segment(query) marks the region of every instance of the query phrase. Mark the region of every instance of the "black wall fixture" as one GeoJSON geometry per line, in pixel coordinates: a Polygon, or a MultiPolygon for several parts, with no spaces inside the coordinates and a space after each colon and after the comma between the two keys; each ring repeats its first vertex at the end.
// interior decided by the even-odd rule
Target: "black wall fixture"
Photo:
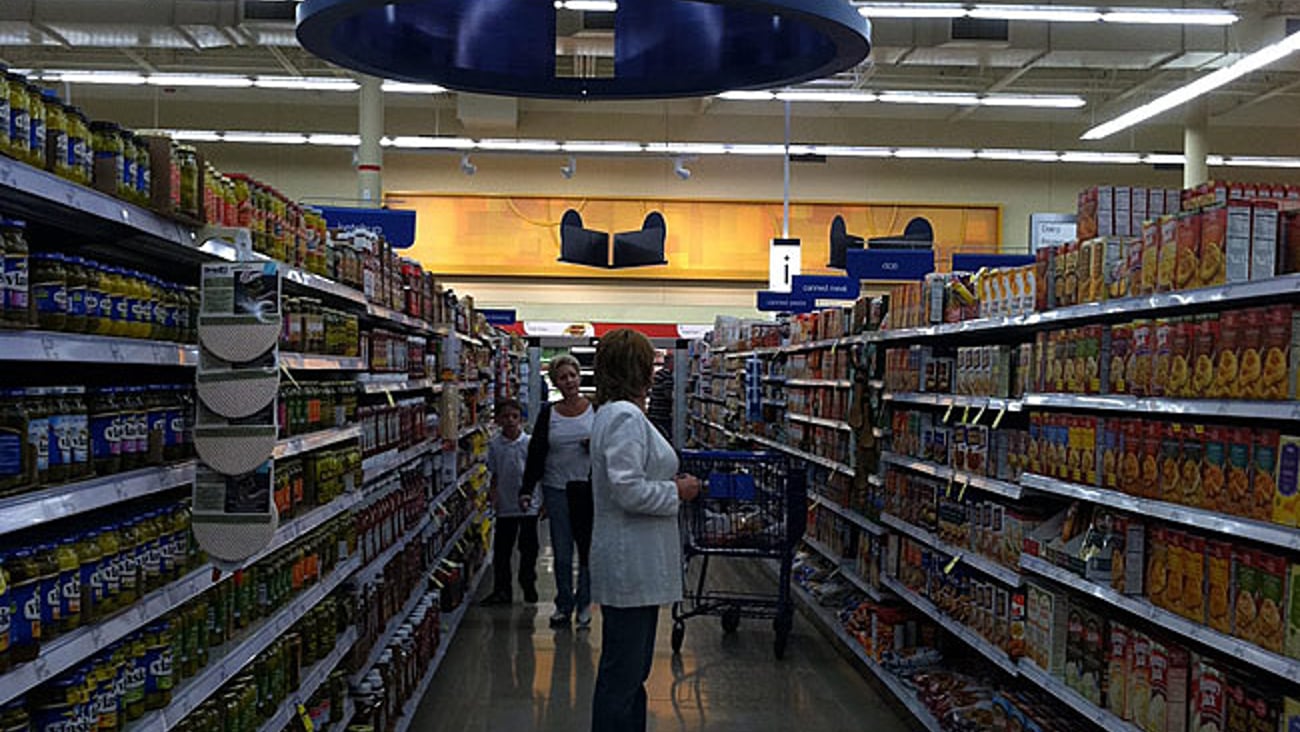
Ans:
{"type": "Polygon", "coordinates": [[[847,233],[846,226],[842,216],[837,215],[832,222],[830,230],[830,259],[827,265],[829,268],[846,269],[847,251],[851,249],[863,249],[865,245],[864,238],[847,233]]]}
{"type": "Polygon", "coordinates": [[[640,230],[615,233],[613,237],[612,263],[609,233],[585,228],[579,211],[571,209],[566,211],[561,220],[561,254],[559,261],[572,264],[609,269],[620,269],[650,266],[660,266],[668,264],[664,254],[666,238],[666,223],[662,215],[656,211],[648,213],[640,230]]]}

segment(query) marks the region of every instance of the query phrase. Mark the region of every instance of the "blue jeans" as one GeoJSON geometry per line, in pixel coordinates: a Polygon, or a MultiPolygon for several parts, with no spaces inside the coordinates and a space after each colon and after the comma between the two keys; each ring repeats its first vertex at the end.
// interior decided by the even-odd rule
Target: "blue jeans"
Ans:
{"type": "MultiPolygon", "coordinates": [[[[550,534],[555,560],[555,575],[557,590],[556,605],[557,611],[569,615],[576,609],[586,608],[591,603],[590,578],[589,569],[585,561],[579,561],[577,594],[573,589],[573,568],[576,543],[583,534],[583,527],[573,525],[575,521],[583,518],[573,516],[570,509],[570,498],[567,491],[544,485],[544,501],[550,526],[550,534]]],[[[590,542],[590,526],[585,526],[585,538],[590,542]]],[[[583,548],[583,555],[590,546],[583,548]]]]}
{"type": "Polygon", "coordinates": [[[652,669],[659,606],[626,607],[622,608],[602,605],[602,647],[593,699],[592,732],[644,732],[647,719],[647,697],[644,685],[652,669]]]}

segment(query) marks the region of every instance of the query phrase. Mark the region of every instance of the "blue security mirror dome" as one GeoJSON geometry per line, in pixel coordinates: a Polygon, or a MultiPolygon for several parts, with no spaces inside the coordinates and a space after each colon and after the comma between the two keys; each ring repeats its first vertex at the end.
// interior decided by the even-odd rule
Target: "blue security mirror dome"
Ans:
{"type": "Polygon", "coordinates": [[[845,0],[619,0],[614,11],[614,76],[597,78],[556,76],[556,3],[546,0],[307,0],[298,7],[297,36],[307,50],[339,66],[379,77],[417,83],[435,83],[458,91],[527,97],[586,99],[644,99],[711,95],[727,90],[776,87],[828,76],[859,64],[870,53],[869,23],[845,0]]]}

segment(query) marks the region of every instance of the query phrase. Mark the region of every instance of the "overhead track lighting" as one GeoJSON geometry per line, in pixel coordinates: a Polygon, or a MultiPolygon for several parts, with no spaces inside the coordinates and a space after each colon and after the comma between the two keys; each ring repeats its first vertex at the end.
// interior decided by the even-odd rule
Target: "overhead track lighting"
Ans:
{"type": "MultiPolygon", "coordinates": [[[[508,154],[543,154],[556,151],[577,152],[576,146],[606,145],[605,154],[633,157],[670,158],[675,174],[685,180],[692,176],[687,163],[703,155],[778,157],[785,155],[785,145],[773,143],[640,143],[629,141],[613,141],[574,143],[516,140],[517,145],[503,146],[503,140],[494,140],[492,149],[484,146],[484,142],[462,137],[399,136],[382,138],[381,145],[394,149],[450,153],[461,152],[461,170],[471,176],[478,169],[470,160],[470,150],[508,154]],[[536,148],[522,143],[537,142],[536,148]]],[[[898,147],[796,144],[789,147],[790,155],[816,155],[828,158],[894,158],[906,160],[928,160],[1057,163],[1117,165],[1181,165],[1184,161],[1182,154],[1082,150],[1068,151],[986,148],[898,147]]],[[[308,134],[277,132],[191,130],[163,129],[155,132],[185,142],[264,144],[304,144],[354,146],[359,143],[359,136],[331,133],[308,134]]],[[[1206,162],[1212,167],[1300,168],[1300,157],[1262,156],[1210,154],[1206,162]]],[[[571,155],[570,164],[577,167],[571,155]]]]}
{"type": "Polygon", "coordinates": [[[232,75],[206,74],[176,74],[161,73],[148,75],[146,81],[148,85],[163,87],[237,88],[247,88],[253,86],[253,81],[247,77],[232,75]]]}
{"type": "Polygon", "coordinates": [[[729,91],[719,94],[718,98],[730,101],[778,101],[828,103],[862,103],[875,102],[897,104],[1009,107],[1042,108],[1078,108],[1086,105],[1086,100],[1077,95],[996,93],[982,94],[963,92],[888,90],[874,91],[854,91],[789,89],[777,91],[729,91]]]}
{"type": "Polygon", "coordinates": [[[618,8],[618,3],[613,0],[555,0],[554,6],[557,10],[564,9],[562,10],[593,12],[615,12],[618,8]]]}
{"type": "Polygon", "coordinates": [[[567,180],[572,179],[576,173],[577,162],[575,156],[570,156],[565,165],[561,166],[560,171],[563,177],[567,180]]]}
{"type": "Polygon", "coordinates": [[[902,2],[856,2],[858,13],[868,18],[931,19],[974,18],[995,20],[1070,23],[1152,24],[1220,26],[1236,23],[1240,16],[1231,11],[1206,8],[1116,7],[1074,6],[1042,4],[977,4],[902,2]]]}
{"type": "Polygon", "coordinates": [[[1180,87],[1111,120],[1087,130],[1080,138],[1086,140],[1101,139],[1145,121],[1206,94],[1239,78],[1271,64],[1293,53],[1300,48],[1300,32],[1296,32],[1275,43],[1269,45],[1242,58],[1230,65],[1219,69],[1180,87]]]}

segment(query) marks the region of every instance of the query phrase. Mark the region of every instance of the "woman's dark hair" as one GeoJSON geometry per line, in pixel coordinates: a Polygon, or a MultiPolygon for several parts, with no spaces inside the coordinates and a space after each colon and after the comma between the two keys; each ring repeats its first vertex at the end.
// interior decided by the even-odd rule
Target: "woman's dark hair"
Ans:
{"type": "Polygon", "coordinates": [[[639,402],[652,381],[655,356],[655,350],[647,337],[636,331],[624,328],[612,331],[601,338],[597,346],[595,360],[596,403],[601,405],[617,401],[639,402]]]}

